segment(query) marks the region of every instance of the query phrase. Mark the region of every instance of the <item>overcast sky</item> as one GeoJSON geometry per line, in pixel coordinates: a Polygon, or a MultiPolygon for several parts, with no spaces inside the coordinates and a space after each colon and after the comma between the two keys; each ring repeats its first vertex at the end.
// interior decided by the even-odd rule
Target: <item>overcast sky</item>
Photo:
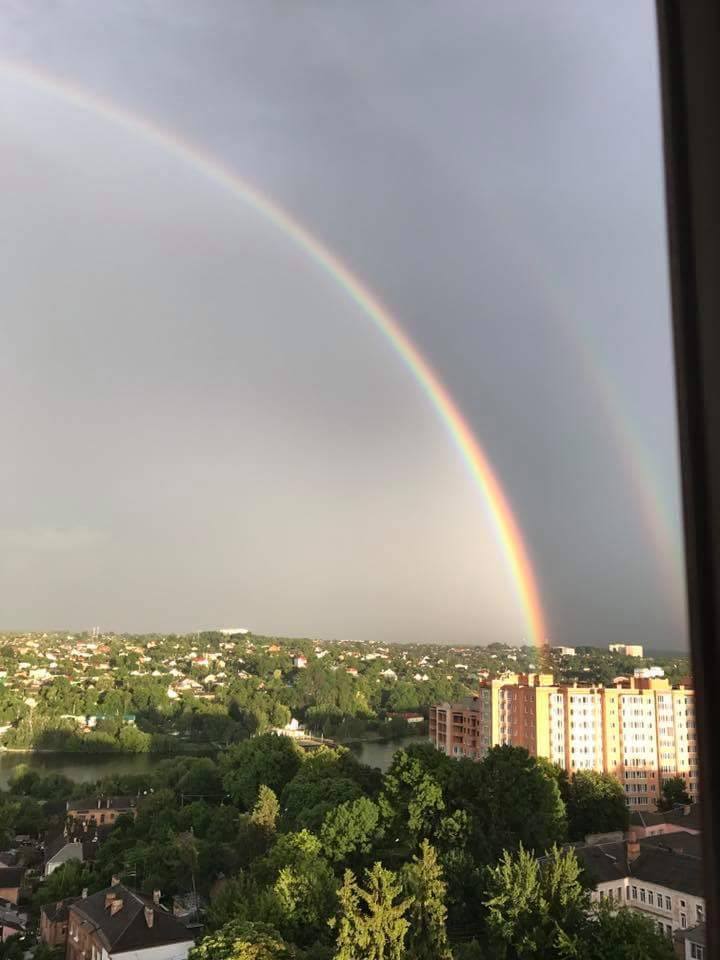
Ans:
{"type": "MultiPolygon", "coordinates": [[[[8,0],[0,10],[0,57],[40,68],[178,133],[257,185],[331,248],[385,302],[449,388],[497,471],[531,554],[553,643],[626,641],[677,649],[685,644],[676,450],[653,3],[562,2],[222,0],[8,0]]],[[[186,630],[235,624],[268,633],[403,641],[516,642],[527,636],[518,597],[483,501],[432,406],[390,345],[341,289],[273,226],[167,149],[13,77],[0,67],[0,439],[0,628],[186,630]]]]}

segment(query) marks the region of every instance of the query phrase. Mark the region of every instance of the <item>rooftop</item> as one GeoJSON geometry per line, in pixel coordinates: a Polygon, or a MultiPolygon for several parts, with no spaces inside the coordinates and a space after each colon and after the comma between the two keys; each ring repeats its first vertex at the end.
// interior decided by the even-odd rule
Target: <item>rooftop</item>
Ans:
{"type": "Polygon", "coordinates": [[[70,908],[71,915],[95,930],[108,953],[122,953],[177,942],[187,942],[192,939],[185,925],[152,900],[120,884],[116,884],[86,898],[75,901],[70,908]]]}

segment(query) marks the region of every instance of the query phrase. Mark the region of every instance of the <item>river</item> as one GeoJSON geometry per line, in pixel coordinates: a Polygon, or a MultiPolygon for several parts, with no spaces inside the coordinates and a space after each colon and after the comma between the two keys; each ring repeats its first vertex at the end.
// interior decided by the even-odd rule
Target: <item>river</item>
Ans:
{"type": "MultiPolygon", "coordinates": [[[[88,754],[34,753],[0,753],[0,788],[6,789],[16,767],[23,765],[42,773],[60,773],[77,782],[94,782],[102,777],[114,774],[144,773],[152,769],[159,759],[158,754],[112,754],[106,755],[88,754]]],[[[386,770],[389,766],[396,750],[415,742],[422,742],[422,737],[404,737],[389,741],[357,742],[348,745],[355,756],[363,763],[386,770]]]]}

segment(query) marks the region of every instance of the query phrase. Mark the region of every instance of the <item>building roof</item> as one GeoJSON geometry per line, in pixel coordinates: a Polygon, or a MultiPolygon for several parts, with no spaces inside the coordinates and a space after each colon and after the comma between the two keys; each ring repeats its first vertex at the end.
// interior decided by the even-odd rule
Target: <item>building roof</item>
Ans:
{"type": "Polygon", "coordinates": [[[19,888],[22,882],[25,871],[23,867],[0,867],[0,888],[19,888]]]}
{"type": "Polygon", "coordinates": [[[108,953],[120,953],[178,942],[188,942],[192,940],[185,925],[152,900],[120,884],[116,884],[86,898],[75,901],[70,908],[71,916],[88,925],[96,932],[108,953]],[[120,901],[122,906],[111,913],[111,901],[120,901]],[[152,918],[152,926],[148,922],[148,912],[152,918]]]}
{"type": "Polygon", "coordinates": [[[69,907],[79,898],[75,897],[71,897],[63,900],[45,904],[41,908],[41,913],[45,915],[50,923],[63,922],[68,920],[69,907]]]}
{"type": "Polygon", "coordinates": [[[698,897],[704,897],[701,838],[690,834],[680,833],[647,838],[640,841],[640,855],[629,863],[627,856],[627,846],[625,842],[614,842],[577,845],[575,852],[592,883],[601,884],[633,878],[698,897]]]}
{"type": "Polygon", "coordinates": [[[622,840],[614,842],[582,845],[575,848],[575,852],[591,881],[596,884],[622,880],[629,875],[626,853],[626,845],[622,840]]]}
{"type": "Polygon", "coordinates": [[[665,833],[644,838],[640,841],[641,847],[654,846],[674,851],[681,854],[701,859],[703,855],[703,838],[699,835],[680,830],[672,833],[665,833]]]}
{"type": "Polygon", "coordinates": [[[702,923],[688,930],[676,931],[674,939],[679,942],[688,941],[702,945],[706,944],[706,923],[702,923]]]}
{"type": "Polygon", "coordinates": [[[694,830],[701,830],[701,806],[698,802],[668,811],[645,812],[635,811],[631,812],[630,819],[631,825],[646,827],[650,827],[666,823],[675,825],[694,830]]]}
{"type": "Polygon", "coordinates": [[[631,877],[699,897],[704,897],[702,862],[698,857],[685,855],[672,850],[651,845],[641,844],[641,854],[631,865],[631,877]]]}

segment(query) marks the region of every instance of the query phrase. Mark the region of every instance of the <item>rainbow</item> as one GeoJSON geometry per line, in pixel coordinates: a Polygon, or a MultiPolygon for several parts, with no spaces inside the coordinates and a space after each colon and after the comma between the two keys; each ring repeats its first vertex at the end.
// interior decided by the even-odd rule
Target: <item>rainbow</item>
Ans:
{"type": "MultiPolygon", "coordinates": [[[[544,301],[547,307],[546,316],[557,327],[563,340],[571,347],[575,361],[581,364],[587,385],[593,395],[621,455],[619,461],[634,496],[640,518],[652,547],[652,553],[672,617],[677,640],[687,644],[687,601],[684,567],[684,542],[679,505],[675,502],[671,491],[661,487],[660,473],[646,442],[626,412],[622,389],[612,378],[607,367],[598,361],[599,350],[573,319],[578,313],[576,306],[570,303],[562,285],[548,282],[556,270],[541,263],[542,246],[534,248],[532,257],[528,247],[519,247],[514,239],[524,233],[521,224],[513,225],[509,211],[504,211],[503,217],[493,216],[492,209],[484,209],[484,216],[492,221],[492,233],[495,244],[503,243],[503,257],[516,265],[516,273],[532,284],[536,299],[544,301]]],[[[675,480],[679,492],[679,476],[675,480]]]]}
{"type": "Polygon", "coordinates": [[[547,630],[536,577],[523,537],[508,500],[486,454],[452,397],[431,366],[398,322],[368,287],[330,250],[282,208],[207,152],[148,119],[129,112],[106,99],[27,64],[15,61],[0,60],[0,70],[8,77],[114,123],[133,135],[142,137],[176,156],[272,224],[300,249],[347,294],[392,346],[422,389],[450,434],[486,504],[521,606],[529,638],[538,648],[547,642],[547,630]]]}

